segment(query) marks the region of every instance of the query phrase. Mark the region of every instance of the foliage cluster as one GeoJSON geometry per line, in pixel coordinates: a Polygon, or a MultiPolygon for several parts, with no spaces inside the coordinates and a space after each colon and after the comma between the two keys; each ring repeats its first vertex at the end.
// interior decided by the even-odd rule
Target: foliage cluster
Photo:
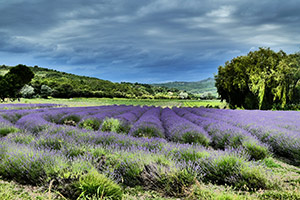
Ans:
{"type": "Polygon", "coordinates": [[[240,56],[226,62],[225,65],[218,68],[218,73],[215,77],[217,90],[222,100],[226,100],[232,108],[241,107],[248,109],[267,109],[278,108],[283,109],[288,108],[290,104],[300,104],[300,54],[298,53],[289,55],[282,51],[275,52],[269,48],[260,48],[256,51],[250,52],[245,56],[240,56]]]}
{"type": "MultiPolygon", "coordinates": [[[[29,83],[34,76],[33,71],[32,73],[31,69],[24,65],[19,64],[17,66],[9,68],[9,71],[3,76],[0,75],[0,100],[4,102],[6,98],[15,99],[20,97],[20,91],[23,87],[24,85],[29,83]]],[[[0,69],[7,69],[7,67],[2,65],[0,69]]]]}

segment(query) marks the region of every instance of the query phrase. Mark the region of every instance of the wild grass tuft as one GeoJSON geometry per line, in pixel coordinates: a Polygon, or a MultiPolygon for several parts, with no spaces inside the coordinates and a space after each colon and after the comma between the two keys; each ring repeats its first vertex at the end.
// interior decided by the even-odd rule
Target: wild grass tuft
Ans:
{"type": "Polygon", "coordinates": [[[293,190],[289,190],[291,191],[265,191],[264,193],[260,194],[259,195],[259,199],[263,200],[276,199],[287,199],[296,200],[300,199],[300,191],[298,190],[299,191],[293,190]]]}
{"type": "Polygon", "coordinates": [[[81,193],[79,197],[84,197],[101,199],[108,198],[112,200],[118,200],[122,199],[123,193],[122,188],[111,180],[102,174],[99,173],[95,170],[91,170],[90,172],[80,177],[78,183],[75,184],[75,186],[81,193]]]}
{"type": "Polygon", "coordinates": [[[15,133],[20,131],[20,129],[14,127],[8,126],[4,127],[1,127],[0,130],[0,137],[2,137],[6,136],[11,133],[15,133]]]}
{"type": "Polygon", "coordinates": [[[161,174],[161,178],[159,180],[157,184],[162,186],[161,187],[162,191],[165,195],[177,197],[183,197],[187,195],[187,191],[190,186],[195,183],[195,176],[187,171],[188,170],[176,170],[172,172],[170,171],[167,173],[161,174]]]}
{"type": "Polygon", "coordinates": [[[247,153],[250,155],[251,159],[257,160],[261,160],[271,155],[267,147],[260,144],[258,144],[254,141],[246,141],[242,143],[247,153]]]}
{"type": "Polygon", "coordinates": [[[267,166],[265,167],[274,168],[282,168],[282,166],[281,165],[276,163],[272,157],[267,157],[269,158],[265,158],[263,161],[263,163],[267,166]]]}

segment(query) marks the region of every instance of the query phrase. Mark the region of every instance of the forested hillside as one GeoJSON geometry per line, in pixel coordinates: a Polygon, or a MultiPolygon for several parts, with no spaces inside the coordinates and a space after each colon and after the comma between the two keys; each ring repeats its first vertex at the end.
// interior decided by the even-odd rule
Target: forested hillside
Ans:
{"type": "Polygon", "coordinates": [[[177,82],[179,81],[173,82],[161,83],[155,84],[151,84],[154,86],[158,86],[170,88],[174,88],[188,92],[194,94],[198,95],[196,94],[208,95],[209,92],[211,95],[216,97],[217,95],[217,90],[215,86],[215,80],[212,78],[208,78],[203,80],[194,82],[177,82]]]}
{"type": "MultiPolygon", "coordinates": [[[[83,97],[104,97],[141,98],[149,99],[154,98],[161,99],[189,97],[180,95],[181,91],[177,89],[172,89],[159,86],[152,86],[147,84],[131,83],[114,83],[110,81],[91,77],[81,76],[40,67],[39,66],[29,67],[35,75],[31,82],[22,89],[21,92],[22,96],[29,98],[34,97],[43,97],[47,98],[49,96],[60,98],[83,97]]],[[[4,75],[13,67],[3,65],[0,68],[0,76],[4,75]]]]}

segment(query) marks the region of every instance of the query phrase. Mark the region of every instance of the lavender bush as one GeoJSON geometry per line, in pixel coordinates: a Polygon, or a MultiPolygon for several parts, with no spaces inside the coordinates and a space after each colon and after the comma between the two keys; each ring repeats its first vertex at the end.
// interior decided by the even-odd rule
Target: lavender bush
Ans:
{"type": "Polygon", "coordinates": [[[179,116],[172,110],[168,108],[167,108],[162,111],[161,118],[164,126],[166,130],[166,134],[167,138],[171,140],[171,141],[187,143],[198,143],[206,146],[208,145],[210,141],[210,137],[207,133],[202,127],[198,126],[187,120],[179,116]]]}
{"type": "Polygon", "coordinates": [[[139,120],[135,123],[131,129],[129,134],[134,136],[141,137],[143,136],[148,137],[159,137],[163,138],[165,137],[164,132],[164,128],[162,127],[162,123],[160,120],[160,108],[152,108],[144,113],[139,120]]]}

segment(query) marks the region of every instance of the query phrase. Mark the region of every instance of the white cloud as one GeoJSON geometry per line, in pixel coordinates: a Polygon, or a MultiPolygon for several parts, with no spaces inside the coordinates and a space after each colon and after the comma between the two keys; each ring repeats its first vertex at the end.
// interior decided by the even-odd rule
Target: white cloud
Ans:
{"type": "Polygon", "coordinates": [[[210,11],[211,12],[207,13],[207,16],[212,17],[216,17],[223,18],[230,17],[233,12],[235,11],[235,7],[234,6],[230,6],[226,5],[228,6],[222,6],[216,10],[210,11]]]}

